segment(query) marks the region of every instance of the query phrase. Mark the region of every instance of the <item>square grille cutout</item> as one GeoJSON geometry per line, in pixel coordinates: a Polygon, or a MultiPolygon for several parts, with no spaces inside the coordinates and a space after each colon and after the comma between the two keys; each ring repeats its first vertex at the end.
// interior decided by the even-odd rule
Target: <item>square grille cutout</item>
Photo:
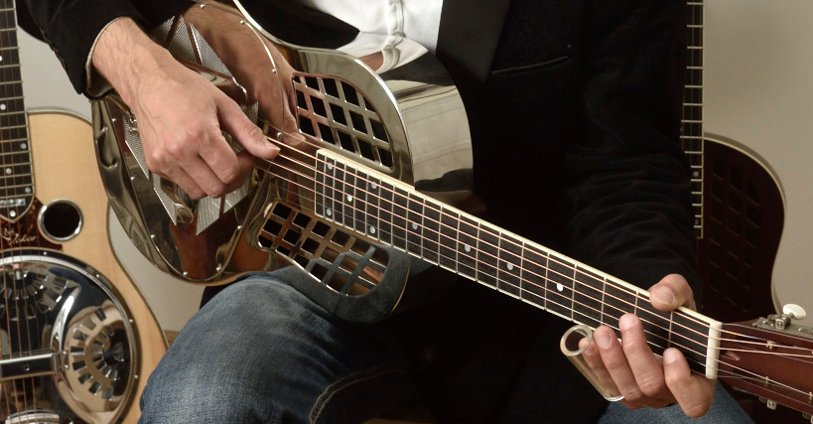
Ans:
{"type": "Polygon", "coordinates": [[[293,88],[296,96],[298,125],[301,132],[322,142],[339,148],[358,157],[362,161],[392,171],[393,163],[391,142],[381,118],[364,95],[347,82],[337,78],[299,73],[292,77],[293,88]]]}

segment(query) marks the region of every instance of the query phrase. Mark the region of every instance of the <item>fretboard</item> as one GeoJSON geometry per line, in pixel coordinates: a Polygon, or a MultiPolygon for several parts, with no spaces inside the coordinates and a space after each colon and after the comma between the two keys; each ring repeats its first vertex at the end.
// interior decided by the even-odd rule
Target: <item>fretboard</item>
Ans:
{"type": "Polygon", "coordinates": [[[0,0],[0,186],[0,217],[11,222],[20,218],[32,204],[34,196],[34,186],[27,120],[23,94],[16,23],[15,4],[14,0],[0,0]]]}
{"type": "Polygon", "coordinates": [[[692,201],[695,219],[695,227],[698,238],[703,238],[703,183],[704,171],[703,106],[703,5],[702,0],[689,0],[687,4],[686,22],[687,40],[686,66],[681,133],[681,137],[683,148],[688,157],[691,167],[691,173],[692,201]]]}
{"type": "Polygon", "coordinates": [[[388,245],[566,319],[595,328],[603,324],[618,329],[618,320],[623,314],[630,313],[640,316],[654,351],[661,352],[668,346],[679,347],[698,371],[706,371],[710,340],[718,323],[691,311],[658,312],[648,300],[647,292],[565,256],[442,203],[399,183],[368,170],[362,170],[329,152],[320,151],[317,161],[314,205],[316,214],[324,219],[338,224],[371,241],[388,245]]]}

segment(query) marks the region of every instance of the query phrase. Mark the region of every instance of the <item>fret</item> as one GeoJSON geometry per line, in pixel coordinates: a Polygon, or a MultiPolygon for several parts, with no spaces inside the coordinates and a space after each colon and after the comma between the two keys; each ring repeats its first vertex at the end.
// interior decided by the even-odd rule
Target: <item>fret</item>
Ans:
{"type": "MultiPolygon", "coordinates": [[[[14,142],[27,141],[28,137],[27,127],[23,125],[23,126],[10,127],[6,127],[0,128],[0,142],[14,142]]],[[[18,142],[13,144],[19,144],[18,142]]]]}
{"type": "Polygon", "coordinates": [[[548,269],[546,286],[547,292],[547,303],[548,310],[561,316],[568,319],[572,317],[573,302],[573,275],[574,269],[569,262],[560,257],[554,256],[549,258],[548,263],[548,269]]]}
{"type": "Polygon", "coordinates": [[[19,184],[13,185],[15,184],[4,185],[0,190],[0,198],[5,198],[13,196],[16,197],[28,195],[33,193],[33,185],[31,181],[27,183],[19,184]]]}
{"type": "Polygon", "coordinates": [[[479,271],[479,266],[483,255],[481,241],[482,241],[480,232],[481,228],[479,222],[473,220],[464,216],[459,220],[458,255],[458,261],[459,263],[458,272],[463,275],[478,281],[484,282],[481,278],[479,271]]]}
{"type": "MultiPolygon", "coordinates": [[[[10,66],[6,66],[0,67],[0,81],[4,82],[1,84],[5,84],[5,81],[10,81],[10,83],[22,84],[21,73],[21,69],[19,65],[13,64],[10,66]]],[[[8,63],[3,61],[2,63],[8,63]]]]}
{"type": "Polygon", "coordinates": [[[617,329],[619,328],[618,320],[623,314],[628,313],[636,314],[637,310],[636,306],[637,296],[633,291],[610,281],[604,284],[604,313],[602,318],[602,322],[609,327],[617,329]]]}
{"type": "Polygon", "coordinates": [[[393,239],[393,246],[404,250],[410,253],[417,253],[410,249],[408,244],[407,215],[408,193],[399,187],[393,187],[392,229],[393,239]]]}
{"type": "Polygon", "coordinates": [[[381,205],[381,201],[379,192],[380,188],[380,181],[373,176],[367,176],[364,187],[361,191],[359,202],[363,202],[367,211],[365,215],[366,220],[365,224],[366,234],[372,238],[377,240],[381,240],[380,223],[381,205]]]}
{"type": "Polygon", "coordinates": [[[548,255],[543,251],[539,251],[535,246],[526,246],[523,250],[523,257],[521,271],[520,275],[522,284],[522,289],[520,294],[520,298],[532,304],[540,306],[544,309],[548,309],[547,304],[547,293],[546,288],[547,284],[548,260],[548,255]]]}
{"type": "Polygon", "coordinates": [[[345,206],[343,197],[345,192],[344,173],[344,169],[345,165],[341,162],[334,162],[332,166],[332,177],[330,183],[331,189],[330,198],[332,202],[327,210],[328,215],[339,225],[344,225],[346,217],[345,216],[345,206]]]}
{"type": "Polygon", "coordinates": [[[669,347],[670,337],[669,330],[672,312],[665,312],[657,310],[651,303],[648,298],[643,295],[638,295],[641,297],[638,303],[638,311],[637,315],[641,321],[647,340],[663,349],[669,347]]]}
{"type": "Polygon", "coordinates": [[[499,251],[499,245],[500,235],[498,231],[488,226],[481,226],[479,236],[479,242],[478,280],[490,286],[498,288],[499,251]]]}
{"type": "Polygon", "coordinates": [[[500,252],[499,261],[498,287],[505,292],[518,297],[522,297],[521,288],[522,286],[521,273],[523,266],[524,242],[511,236],[504,235],[500,239],[498,251],[500,252]]]}
{"type": "Polygon", "coordinates": [[[393,205],[394,187],[387,182],[381,181],[378,188],[379,200],[379,230],[380,240],[385,243],[392,245],[394,245],[393,230],[393,218],[392,213],[393,205]]]}
{"type": "Polygon", "coordinates": [[[440,235],[439,237],[440,265],[445,268],[454,272],[458,272],[458,234],[459,216],[457,213],[446,208],[442,208],[440,215],[440,235]]]}
{"type": "Polygon", "coordinates": [[[690,121],[701,122],[702,116],[702,105],[698,104],[693,104],[683,103],[683,115],[684,121],[690,121]]]}
{"type": "Polygon", "coordinates": [[[326,159],[322,156],[318,156],[316,166],[317,171],[315,177],[315,181],[314,199],[315,209],[314,211],[317,216],[326,217],[328,187],[326,183],[326,176],[328,172],[328,162],[331,159],[326,159]]]}
{"type": "Polygon", "coordinates": [[[19,53],[19,48],[15,47],[7,48],[0,48],[0,63],[10,66],[20,66],[19,53]]]}
{"type": "Polygon", "coordinates": [[[407,240],[410,252],[423,257],[423,253],[424,217],[424,202],[421,198],[409,193],[407,204],[407,240]]]}
{"type": "Polygon", "coordinates": [[[685,80],[685,84],[692,85],[703,85],[702,71],[702,67],[687,66],[686,69],[685,80]]]}
{"type": "Polygon", "coordinates": [[[604,286],[605,284],[603,278],[593,272],[576,266],[574,279],[578,282],[573,294],[574,298],[574,310],[578,310],[582,316],[581,322],[593,328],[598,327],[603,321],[604,286]]]}
{"type": "Polygon", "coordinates": [[[440,263],[440,205],[429,204],[425,209],[424,226],[424,243],[422,255],[427,261],[434,263],[440,263]]]}

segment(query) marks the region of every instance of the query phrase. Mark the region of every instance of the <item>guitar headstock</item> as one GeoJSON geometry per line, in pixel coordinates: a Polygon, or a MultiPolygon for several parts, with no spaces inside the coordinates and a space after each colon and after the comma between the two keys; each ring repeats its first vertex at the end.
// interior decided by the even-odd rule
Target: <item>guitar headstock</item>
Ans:
{"type": "Polygon", "coordinates": [[[721,337],[719,379],[737,389],[756,395],[765,400],[769,408],[773,409],[780,404],[801,412],[807,420],[813,415],[813,328],[804,327],[793,324],[793,319],[801,318],[798,312],[794,314],[795,309],[786,307],[784,313],[772,315],[749,322],[724,324],[721,337]]]}

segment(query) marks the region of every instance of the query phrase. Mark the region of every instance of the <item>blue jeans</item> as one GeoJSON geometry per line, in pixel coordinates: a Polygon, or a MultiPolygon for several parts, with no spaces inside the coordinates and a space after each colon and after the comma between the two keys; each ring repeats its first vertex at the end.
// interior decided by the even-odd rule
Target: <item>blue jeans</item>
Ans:
{"type": "MultiPolygon", "coordinates": [[[[374,327],[337,322],[327,312],[281,280],[305,277],[291,267],[267,276],[253,276],[230,286],[216,296],[197,313],[180,333],[150,378],[141,401],[141,423],[333,423],[360,422],[375,416],[401,403],[419,398],[410,380],[407,356],[400,346],[374,327]]],[[[601,423],[662,423],[689,422],[677,407],[632,411],[613,403],[602,418],[601,423]]],[[[701,422],[716,423],[749,422],[748,417],[723,390],[719,390],[712,410],[701,422]]]]}

